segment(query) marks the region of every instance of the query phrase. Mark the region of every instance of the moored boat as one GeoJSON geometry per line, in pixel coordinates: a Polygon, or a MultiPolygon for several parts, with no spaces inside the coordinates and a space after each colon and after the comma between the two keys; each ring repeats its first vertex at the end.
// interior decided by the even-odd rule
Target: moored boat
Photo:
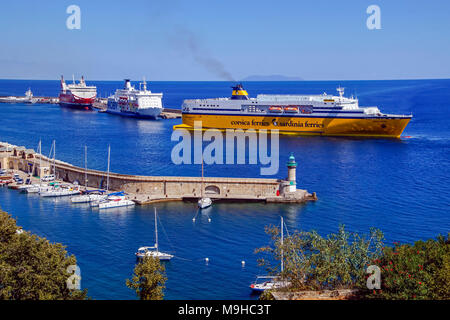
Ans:
{"type": "Polygon", "coordinates": [[[147,84],[145,78],[138,89],[131,85],[130,79],[125,79],[125,81],[123,89],[117,89],[114,95],[110,96],[108,99],[106,112],[112,114],[130,117],[155,119],[162,113],[162,93],[154,93],[147,89],[147,84]]]}
{"type": "Polygon", "coordinates": [[[111,196],[110,194],[107,199],[98,203],[99,210],[100,209],[107,209],[121,207],[130,206],[134,206],[135,204],[133,201],[126,199],[125,195],[117,195],[111,196]]]}
{"type": "Polygon", "coordinates": [[[153,246],[148,246],[140,247],[136,253],[135,254],[137,258],[141,258],[150,257],[157,258],[160,260],[169,260],[173,258],[174,257],[172,254],[166,253],[159,251],[158,234],[157,219],[157,215],[156,208],[154,208],[155,224],[155,245],[153,246]]]}
{"type": "Polygon", "coordinates": [[[97,90],[95,86],[87,86],[83,76],[78,84],[76,84],[74,79],[72,84],[66,84],[64,80],[63,76],[61,76],[61,90],[59,96],[59,105],[63,107],[67,107],[86,110],[90,110],[91,109],[97,95],[97,90]]]}
{"type": "MultiPolygon", "coordinates": [[[[282,278],[284,270],[284,252],[282,249],[281,254],[281,271],[279,276],[257,276],[255,281],[250,286],[252,291],[260,293],[266,290],[286,288],[290,286],[291,282],[287,280],[282,278]]],[[[281,247],[283,247],[284,237],[284,221],[282,216],[281,218],[281,247]]]]}

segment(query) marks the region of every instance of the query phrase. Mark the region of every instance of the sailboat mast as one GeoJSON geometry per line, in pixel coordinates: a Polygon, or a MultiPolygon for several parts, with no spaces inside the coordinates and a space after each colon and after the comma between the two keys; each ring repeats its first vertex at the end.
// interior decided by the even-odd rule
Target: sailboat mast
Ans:
{"type": "Polygon", "coordinates": [[[56,166],[55,162],[56,156],[56,142],[57,141],[53,140],[53,173],[55,176],[56,179],[56,166]]]}
{"type": "Polygon", "coordinates": [[[155,241],[156,239],[155,247],[158,253],[159,250],[158,239],[158,237],[157,222],[157,218],[156,207],[154,208],[155,220],[155,241]]]}
{"type": "Polygon", "coordinates": [[[87,177],[87,147],[85,144],[85,190],[87,190],[87,180],[88,182],[87,177]]]}
{"type": "Polygon", "coordinates": [[[107,173],[107,184],[106,191],[110,190],[109,189],[109,179],[110,163],[110,144],[108,147],[108,158],[107,173]]]}
{"type": "Polygon", "coordinates": [[[203,154],[202,157],[202,175],[201,190],[201,195],[203,199],[204,196],[204,171],[203,158],[203,154]]]}
{"type": "Polygon", "coordinates": [[[281,217],[281,273],[283,273],[284,267],[284,253],[283,249],[284,235],[284,226],[283,217],[281,217]]]}
{"type": "Polygon", "coordinates": [[[41,162],[42,156],[41,143],[41,139],[39,142],[39,182],[41,186],[41,177],[42,167],[41,162]]]}

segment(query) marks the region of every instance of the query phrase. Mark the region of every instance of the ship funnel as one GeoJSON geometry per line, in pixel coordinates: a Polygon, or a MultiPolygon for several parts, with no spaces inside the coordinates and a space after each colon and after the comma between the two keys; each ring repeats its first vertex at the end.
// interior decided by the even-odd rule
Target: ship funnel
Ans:
{"type": "Polygon", "coordinates": [[[124,79],[125,83],[124,84],[124,89],[126,90],[130,90],[131,88],[131,86],[130,79],[124,79]]]}
{"type": "Polygon", "coordinates": [[[236,86],[232,86],[232,90],[233,88],[231,99],[236,100],[249,100],[247,91],[243,88],[242,84],[237,84],[236,86]]]}
{"type": "Polygon", "coordinates": [[[66,90],[66,86],[65,81],[63,75],[61,75],[61,88],[62,90],[66,90]]]}

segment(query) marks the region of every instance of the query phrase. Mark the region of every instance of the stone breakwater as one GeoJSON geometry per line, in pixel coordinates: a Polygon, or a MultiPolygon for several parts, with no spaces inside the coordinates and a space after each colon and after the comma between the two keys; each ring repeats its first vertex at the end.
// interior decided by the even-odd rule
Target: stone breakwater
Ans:
{"type": "Polygon", "coordinates": [[[47,174],[55,174],[58,180],[82,186],[86,184],[90,188],[106,188],[108,182],[109,191],[125,191],[130,199],[139,204],[144,204],[162,201],[184,201],[195,200],[201,197],[203,188],[204,195],[216,201],[256,201],[280,203],[299,203],[312,200],[317,200],[315,193],[311,194],[308,191],[296,188],[295,178],[290,173],[289,178],[283,179],[249,178],[205,177],[202,181],[202,177],[156,176],[150,176],[130,175],[101,171],[81,168],[62,161],[49,159],[48,157],[38,154],[33,150],[22,147],[0,142],[0,169],[13,170],[18,170],[26,172],[31,172],[36,176],[43,176],[47,174]]]}

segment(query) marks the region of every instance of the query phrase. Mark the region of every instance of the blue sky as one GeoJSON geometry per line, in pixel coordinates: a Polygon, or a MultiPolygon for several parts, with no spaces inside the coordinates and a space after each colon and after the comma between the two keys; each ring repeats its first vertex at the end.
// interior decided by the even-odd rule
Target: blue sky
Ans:
{"type": "Polygon", "coordinates": [[[83,73],[89,80],[120,80],[126,77],[139,80],[143,75],[149,80],[225,80],[224,71],[237,80],[250,75],[266,75],[277,74],[302,77],[306,80],[330,80],[450,78],[450,1],[397,0],[293,1],[282,0],[276,1],[253,0],[231,1],[210,0],[118,1],[84,1],[80,0],[38,1],[17,0],[0,2],[0,78],[21,79],[57,79],[62,74],[69,78],[74,74],[78,77],[83,73]],[[66,29],[67,8],[71,3],[81,7],[81,30],[66,29]],[[367,6],[377,4],[381,10],[381,30],[369,30],[366,26],[367,6]]]}

